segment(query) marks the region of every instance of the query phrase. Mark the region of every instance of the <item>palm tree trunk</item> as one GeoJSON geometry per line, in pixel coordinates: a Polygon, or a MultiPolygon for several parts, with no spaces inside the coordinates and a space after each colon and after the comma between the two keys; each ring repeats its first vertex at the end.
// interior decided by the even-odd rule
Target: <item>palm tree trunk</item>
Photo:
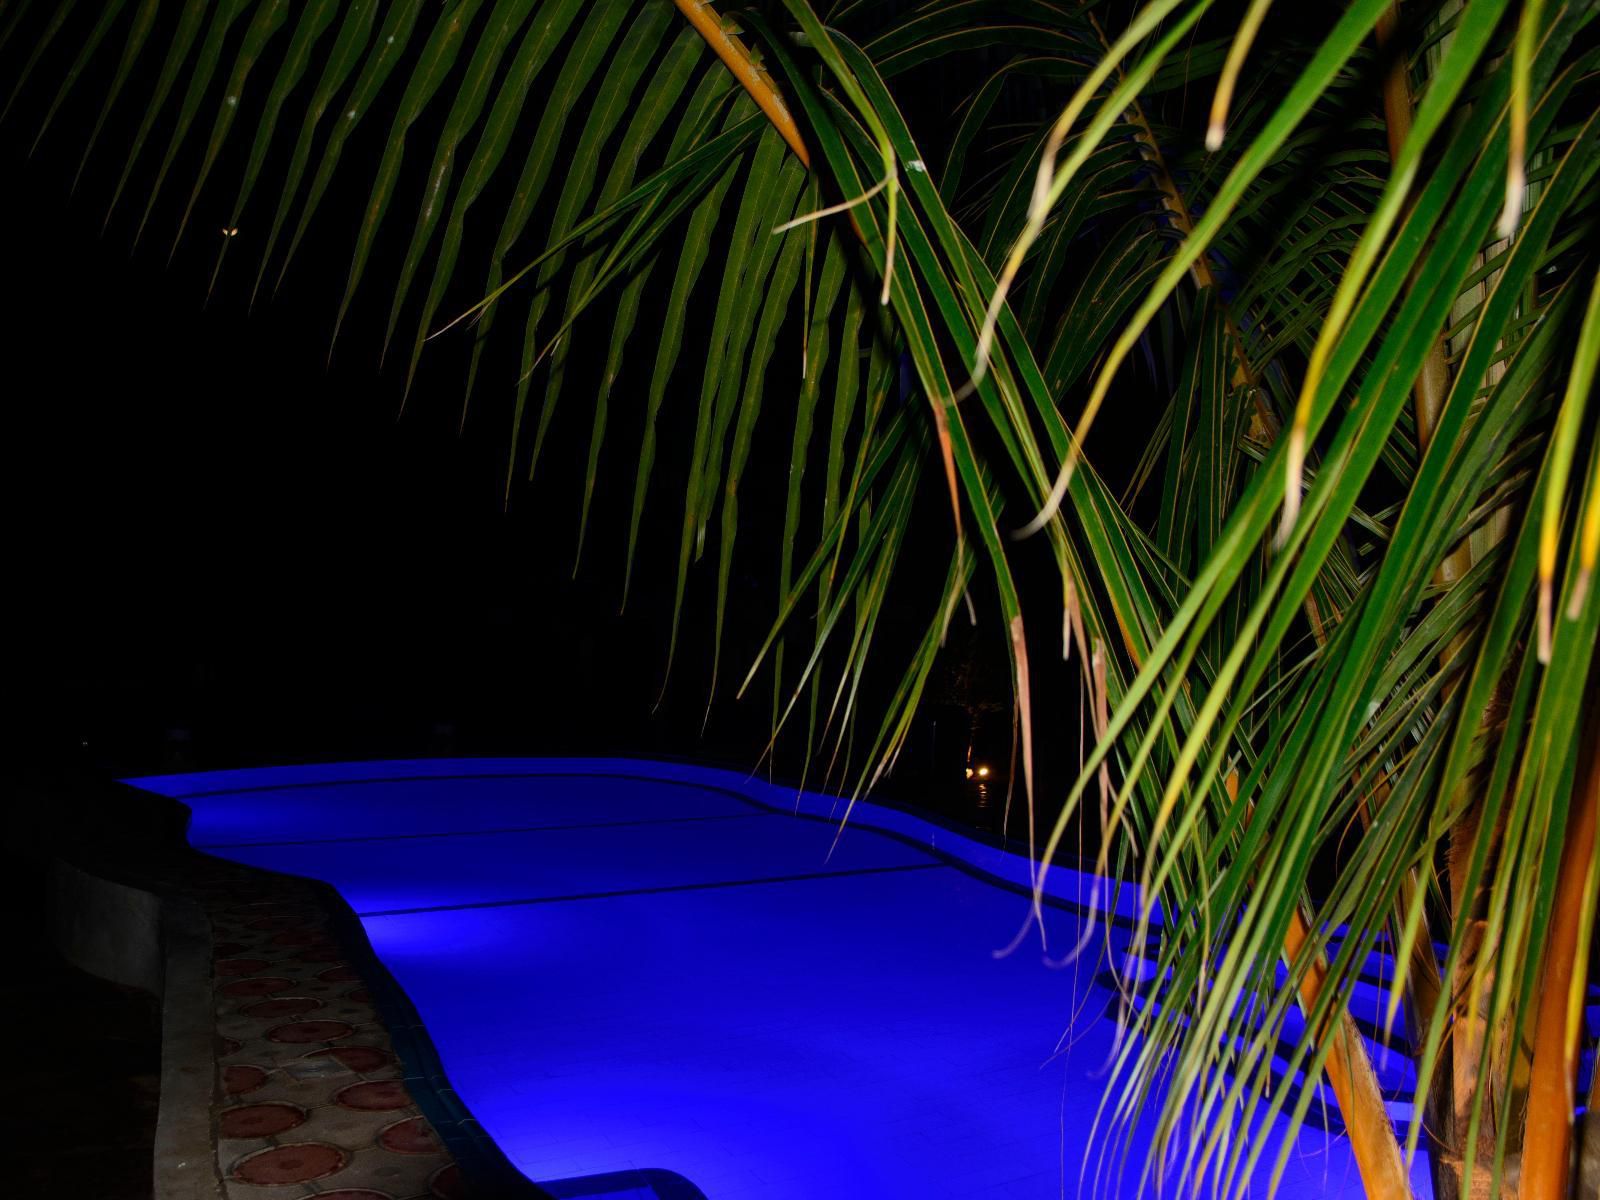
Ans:
{"type": "MultiPolygon", "coordinates": [[[[1483,1017],[1471,1017],[1465,1004],[1455,1015],[1455,1033],[1441,1052],[1448,1055],[1448,1069],[1436,1073],[1434,1086],[1424,1104],[1424,1119],[1430,1134],[1435,1194],[1441,1200],[1451,1200],[1459,1194],[1461,1167],[1474,1096],[1482,1078],[1486,1046],[1501,1044],[1504,1029],[1491,1036],[1483,1017]]],[[[1452,382],[1446,347],[1443,337],[1432,343],[1412,392],[1419,449],[1427,446],[1452,382]]],[[[1385,122],[1391,158],[1397,156],[1411,128],[1414,105],[1407,56],[1397,48],[1382,85],[1385,122]]],[[[1475,904],[1478,898],[1464,894],[1461,882],[1479,832],[1482,803],[1477,796],[1450,832],[1447,862],[1452,917],[1475,904]]],[[[1414,1021],[1420,1013],[1431,1012],[1438,995],[1439,969],[1429,947],[1427,961],[1412,964],[1414,1021]]],[[[1470,569],[1476,558],[1470,539],[1445,557],[1437,569],[1436,582],[1450,587],[1470,569]]],[[[1489,982],[1475,977],[1475,966],[1481,954],[1482,922],[1470,923],[1462,959],[1466,975],[1476,987],[1489,982]]],[[[1391,46],[1399,21],[1398,2],[1379,20],[1375,32],[1380,50],[1391,46]]],[[[1487,1113],[1479,1132],[1477,1156],[1493,1155],[1496,1138],[1493,1116],[1487,1113]]],[[[1475,1172],[1475,1194],[1492,1186],[1489,1172],[1475,1172]]],[[[1446,663],[1461,650],[1460,639],[1444,651],[1446,663]]]]}
{"type": "MultiPolygon", "coordinates": [[[[1190,277],[1198,291],[1210,291],[1221,311],[1233,364],[1232,387],[1249,387],[1252,404],[1252,437],[1269,444],[1278,434],[1278,422],[1257,388],[1259,374],[1251,363],[1243,333],[1223,299],[1207,256],[1202,253],[1190,266],[1190,277]]],[[[1186,239],[1193,232],[1193,221],[1189,206],[1170,173],[1153,128],[1136,97],[1125,113],[1126,119],[1135,127],[1141,155],[1149,166],[1161,198],[1161,203],[1174,230],[1186,239]]],[[[1110,44],[1099,21],[1092,11],[1086,14],[1106,53],[1110,53],[1110,44]]]]}
{"type": "Polygon", "coordinates": [[[1537,1016],[1521,1163],[1521,1200],[1565,1200],[1569,1194],[1578,1069],[1589,946],[1582,934],[1583,918],[1596,901],[1587,891],[1600,813],[1600,703],[1592,699],[1582,743],[1583,750],[1567,824],[1554,910],[1546,947],[1537,1016]]]}

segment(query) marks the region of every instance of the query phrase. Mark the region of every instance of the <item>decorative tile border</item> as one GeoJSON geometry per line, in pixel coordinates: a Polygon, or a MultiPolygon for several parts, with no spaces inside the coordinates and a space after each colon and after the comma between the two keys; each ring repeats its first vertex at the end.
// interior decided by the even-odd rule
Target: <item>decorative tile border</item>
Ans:
{"type": "Polygon", "coordinates": [[[74,781],[50,798],[75,815],[59,821],[57,853],[87,882],[69,899],[76,920],[93,922],[130,888],[156,899],[162,916],[147,951],[165,959],[161,1102],[154,1167],[157,1194],[166,1200],[548,1200],[549,1194],[517,1173],[453,1095],[411,1003],[373,953],[358,919],[330,886],[231,863],[192,850],[183,838],[187,807],[124,784],[74,781]],[[94,888],[99,880],[115,881],[117,889],[94,888]],[[73,821],[85,832],[71,841],[73,821]]]}
{"type": "Polygon", "coordinates": [[[333,1193],[345,1200],[447,1200],[466,1195],[456,1164],[406,1088],[401,1064],[360,971],[352,965],[313,886],[217,863],[209,865],[207,910],[213,936],[213,1008],[221,1083],[216,1120],[216,1163],[229,1200],[296,1200],[333,1193]]]}

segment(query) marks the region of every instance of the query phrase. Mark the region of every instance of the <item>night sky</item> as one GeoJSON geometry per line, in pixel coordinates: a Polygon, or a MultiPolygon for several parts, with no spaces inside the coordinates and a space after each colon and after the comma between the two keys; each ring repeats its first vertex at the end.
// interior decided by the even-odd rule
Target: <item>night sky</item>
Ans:
{"type": "MultiPolygon", "coordinates": [[[[407,214],[392,220],[330,362],[329,337],[367,180],[358,175],[376,140],[352,145],[352,186],[336,187],[278,294],[248,306],[258,244],[244,228],[208,302],[207,285],[239,166],[225,153],[170,264],[166,258],[196,165],[182,156],[137,248],[133,239],[154,171],[145,163],[103,233],[100,228],[139,108],[123,104],[74,193],[68,190],[100,97],[92,87],[67,104],[30,160],[27,153],[51,88],[31,86],[0,129],[4,216],[14,249],[4,295],[13,600],[14,760],[79,761],[120,770],[437,752],[630,752],[752,764],[766,739],[771,683],[741,704],[730,699],[777,603],[771,548],[781,522],[782,472],[751,472],[731,593],[721,697],[703,733],[715,554],[693,574],[672,686],[658,712],[696,377],[686,381],[676,421],[669,408],[628,613],[617,612],[642,403],[643,373],[619,380],[581,572],[572,576],[593,383],[575,370],[532,485],[524,452],[508,506],[503,495],[519,315],[504,321],[460,429],[468,339],[443,340],[429,350],[403,415],[400,364],[377,364],[393,263],[411,229],[407,214]]],[[[782,413],[760,429],[755,454],[788,453],[782,413]]],[[[432,142],[415,134],[417,169],[432,142]]],[[[885,653],[904,653],[890,629],[885,653]]]]}
{"type": "MultiPolygon", "coordinates": [[[[628,618],[617,616],[625,518],[614,488],[600,487],[583,571],[573,580],[578,475],[563,446],[544,456],[538,482],[502,502],[510,397],[505,372],[480,388],[458,436],[465,358],[458,345],[429,357],[402,420],[400,373],[377,370],[384,279],[375,275],[328,364],[329,330],[349,259],[348,223],[336,208],[316,227],[282,293],[246,312],[252,262],[237,254],[208,305],[205,289],[220,232],[210,210],[230,203],[227,185],[202,202],[190,233],[169,265],[165,261],[178,208],[159,205],[143,244],[130,254],[141,192],[98,232],[122,153],[111,134],[74,196],[67,192],[90,111],[68,109],[31,162],[23,162],[37,117],[22,103],[0,130],[4,215],[15,248],[4,293],[13,600],[20,752],[49,758],[88,746],[88,758],[121,768],[179,748],[185,730],[198,763],[479,749],[671,749],[686,732],[667,718],[650,721],[666,645],[662,600],[641,585],[628,618]]],[[[750,732],[715,722],[707,735],[728,754],[748,743],[750,732]]],[[[642,583],[665,587],[656,537],[647,541],[642,583]]],[[[682,698],[702,695],[686,653],[682,698]]],[[[180,165],[168,201],[189,188],[180,165]]]]}
{"type": "MultiPolygon", "coordinates": [[[[682,386],[670,394],[629,609],[617,611],[648,362],[626,363],[616,389],[581,571],[573,576],[584,459],[607,322],[578,332],[564,396],[532,485],[525,439],[508,505],[503,492],[522,307],[504,316],[461,424],[470,335],[433,342],[401,414],[408,312],[386,370],[378,362],[395,265],[403,252],[434,131],[418,125],[394,206],[330,362],[329,337],[385,121],[367,122],[280,291],[249,300],[277,162],[272,158],[210,299],[206,293],[254,119],[245,114],[169,263],[168,252],[199,163],[200,136],[179,157],[138,245],[134,238],[160,155],[149,151],[103,232],[101,226],[158,57],[140,66],[74,193],[68,191],[104,85],[97,78],[68,101],[30,159],[29,148],[56,80],[49,57],[0,129],[4,213],[14,249],[4,293],[13,603],[14,760],[135,770],[436,753],[633,753],[752,766],[766,742],[773,693],[768,676],[740,703],[731,698],[777,607],[776,558],[785,472],[757,466],[788,461],[790,387],[773,382],[798,355],[799,321],[783,329],[768,384],[779,397],[760,424],[745,486],[718,702],[706,718],[715,550],[693,571],[672,682],[660,706],[682,498],[709,306],[687,323],[682,386]]],[[[972,709],[983,724],[981,754],[1003,772],[1011,731],[1005,649],[981,578],[977,630],[958,629],[890,792],[926,803],[957,782],[972,709]]],[[[872,727],[926,619],[951,546],[947,502],[934,469],[902,568],[907,619],[882,630],[862,704],[872,727]]],[[[1078,749],[1076,668],[1059,669],[1058,617],[1038,609],[1035,683],[1041,773],[1064,786],[1078,749]]],[[[443,306],[452,313],[473,302],[486,253],[469,236],[461,278],[443,306]]],[[[1016,550],[1017,569],[1057,594],[1043,540],[1016,550]]],[[[492,186],[479,205],[490,237],[505,203],[492,186]]],[[[780,747],[779,775],[799,776],[799,745],[780,747]]],[[[907,80],[911,100],[940,93],[907,80]]]]}

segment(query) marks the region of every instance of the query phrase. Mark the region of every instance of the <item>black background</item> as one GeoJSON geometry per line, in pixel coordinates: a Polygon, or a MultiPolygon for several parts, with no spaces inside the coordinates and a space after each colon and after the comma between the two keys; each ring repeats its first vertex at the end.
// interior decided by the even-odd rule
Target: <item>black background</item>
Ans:
{"type": "MultiPolygon", "coordinates": [[[[329,340],[364,184],[335,190],[278,295],[247,305],[260,232],[246,223],[210,302],[206,287],[238,167],[226,154],[170,264],[166,254],[196,166],[182,155],[136,249],[133,236],[160,154],[150,152],[104,232],[100,229],[143,92],[137,75],[75,194],[68,190],[99,97],[90,89],[64,109],[30,161],[25,156],[54,83],[45,66],[0,129],[1,218],[10,232],[3,330],[7,478],[14,755],[28,762],[74,757],[121,770],[178,762],[206,765],[400,753],[617,750],[693,752],[698,724],[650,714],[665,667],[664,520],[649,527],[630,617],[618,616],[625,503],[603,476],[584,571],[573,579],[579,472],[555,439],[536,483],[502,497],[511,391],[504,368],[480,387],[458,435],[465,357],[460,344],[429,356],[402,418],[400,374],[376,362],[390,270],[373,270],[329,363],[329,340]]],[[[707,731],[716,754],[739,755],[751,739],[736,719],[707,731]]],[[[347,164],[357,178],[387,122],[376,122],[347,164]]],[[[411,193],[402,188],[392,232],[409,235],[411,193]]],[[[681,694],[694,695],[699,654],[688,652],[681,694]]]]}
{"type": "MultiPolygon", "coordinates": [[[[660,422],[661,446],[627,612],[619,612],[627,525],[652,340],[639,338],[643,361],[626,363],[614,396],[581,572],[572,572],[595,381],[575,366],[532,484],[525,438],[508,502],[503,488],[522,309],[503,319],[462,423],[469,334],[433,344],[401,413],[408,313],[386,371],[378,362],[395,265],[409,237],[432,131],[417,126],[392,212],[331,358],[330,337],[359,213],[389,122],[378,116],[350,144],[344,169],[278,292],[249,296],[280,162],[271,158],[214,290],[207,292],[254,118],[247,104],[176,249],[172,240],[195,176],[211,110],[205,109],[139,234],[166,133],[161,126],[108,221],[107,208],[160,58],[148,50],[75,189],[71,185],[105,82],[91,72],[33,148],[44,110],[75,46],[67,30],[0,126],[0,217],[10,234],[0,338],[4,361],[11,762],[27,764],[83,763],[118,771],[429,753],[638,753],[753,765],[766,743],[773,692],[766,678],[740,703],[730,697],[776,609],[776,552],[785,474],[758,464],[787,461],[798,322],[784,328],[772,369],[772,413],[761,422],[743,497],[718,701],[707,718],[715,546],[692,573],[670,688],[663,693],[684,476],[709,309],[690,315],[684,360],[660,422]]],[[[927,516],[905,558],[909,593],[942,577],[950,534],[940,492],[928,487],[927,516]]],[[[925,622],[932,592],[879,634],[883,666],[861,701],[870,721],[925,622]]],[[[980,681],[997,761],[1010,741],[1002,646],[966,637],[964,653],[994,660],[964,674],[980,681]]],[[[899,774],[925,792],[939,712],[929,710],[899,774]]],[[[472,302],[485,254],[469,241],[447,308],[472,302]]],[[[579,330],[572,359],[594,373],[610,330],[603,319],[579,330]]],[[[964,750],[968,713],[944,711],[946,751],[964,750]]],[[[494,191],[483,199],[477,237],[499,224],[494,191]]],[[[798,747],[780,756],[780,771],[800,773],[798,747]]]]}
{"type": "MultiPolygon", "coordinates": [[[[168,129],[161,123],[114,212],[106,213],[161,56],[147,49],[76,188],[71,184],[106,81],[92,70],[33,148],[43,114],[77,44],[68,28],[0,127],[0,216],[11,236],[0,335],[4,364],[12,748],[12,763],[78,762],[122,772],[372,756],[612,752],[755,765],[770,732],[771,677],[738,703],[731,697],[776,610],[780,528],[788,457],[800,331],[793,317],[781,332],[745,484],[718,691],[708,719],[716,542],[692,572],[670,685],[663,693],[683,492],[717,268],[709,269],[684,333],[684,352],[660,422],[661,444],[626,613],[618,608],[646,385],[668,280],[658,276],[615,390],[580,572],[573,571],[590,420],[609,331],[606,302],[577,330],[564,395],[532,484],[525,434],[508,500],[504,487],[524,307],[503,314],[462,422],[470,331],[431,343],[401,412],[415,293],[385,368],[378,363],[397,263],[408,242],[436,128],[415,125],[394,202],[332,356],[329,342],[367,189],[389,133],[386,112],[364,123],[280,290],[251,288],[286,153],[281,138],[208,295],[270,62],[265,63],[182,236],[173,246],[215,107],[205,107],[140,232],[168,129]]],[[[1000,785],[1012,744],[1007,657],[988,584],[979,575],[976,630],[959,629],[887,792],[993,823],[998,795],[976,797],[960,771],[972,728],[1000,785]]],[[[859,708],[871,728],[933,610],[951,547],[948,502],[933,462],[859,708]]],[[[1069,781],[1079,742],[1077,666],[1059,662],[1057,615],[1037,607],[1031,629],[1037,752],[1046,786],[1069,781]]],[[[514,170],[481,198],[444,313],[473,303],[514,170]]],[[[1058,596],[1043,538],[1014,548],[1018,571],[1058,596]]],[[[903,82],[911,113],[942,111],[938,80],[903,82]]],[[[535,252],[554,186],[510,265],[535,252]]],[[[796,557],[816,542],[815,496],[810,493],[796,557]]],[[[1138,443],[1112,434],[1099,460],[1133,457],[1138,443]]],[[[780,745],[777,772],[800,775],[801,746],[780,745]]]]}

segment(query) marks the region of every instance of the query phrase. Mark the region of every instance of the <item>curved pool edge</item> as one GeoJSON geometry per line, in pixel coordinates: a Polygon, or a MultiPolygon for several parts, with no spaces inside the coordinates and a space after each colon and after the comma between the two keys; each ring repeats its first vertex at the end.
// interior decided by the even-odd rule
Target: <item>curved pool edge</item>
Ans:
{"type": "MultiPolygon", "coordinates": [[[[790,781],[770,780],[733,769],[681,760],[609,756],[469,757],[364,760],[133,777],[121,781],[177,799],[301,786],[378,784],[433,779],[574,776],[612,776],[681,784],[730,793],[777,813],[838,824],[848,814],[848,824],[871,830],[916,847],[976,877],[1019,894],[1032,894],[1035,886],[1034,861],[1025,842],[1006,841],[927,811],[873,799],[850,800],[806,789],[790,781]]],[[[1045,876],[1042,899],[1051,905],[1125,925],[1137,921],[1143,894],[1135,882],[1105,879],[1095,876],[1085,863],[1059,851],[1045,876]]],[[[1149,916],[1152,927],[1162,923],[1159,907],[1149,916]]]]}
{"type": "MultiPolygon", "coordinates": [[[[374,949],[358,914],[331,883],[304,876],[287,876],[309,886],[318,896],[350,957],[357,960],[376,1010],[404,1067],[403,1081],[408,1092],[469,1180],[472,1200],[581,1200],[585,1197],[609,1195],[629,1186],[645,1186],[660,1200],[708,1200],[698,1186],[674,1172],[653,1168],[537,1183],[519,1171],[453,1087],[432,1038],[415,1004],[374,949]]],[[[265,875],[280,874],[256,867],[240,868],[265,875]]],[[[192,850],[203,857],[214,858],[203,851],[192,850]]]]}
{"type": "MultiPolygon", "coordinates": [[[[485,1194],[497,1200],[560,1200],[518,1171],[451,1086],[440,1057],[413,1002],[372,947],[360,918],[331,883],[304,876],[288,876],[306,885],[316,895],[340,941],[365,981],[373,1006],[402,1065],[404,1087],[468,1179],[474,1197],[485,1194]]],[[[268,876],[278,874],[255,866],[242,869],[268,876]]],[[[217,857],[191,848],[192,852],[205,858],[217,857]]]]}

